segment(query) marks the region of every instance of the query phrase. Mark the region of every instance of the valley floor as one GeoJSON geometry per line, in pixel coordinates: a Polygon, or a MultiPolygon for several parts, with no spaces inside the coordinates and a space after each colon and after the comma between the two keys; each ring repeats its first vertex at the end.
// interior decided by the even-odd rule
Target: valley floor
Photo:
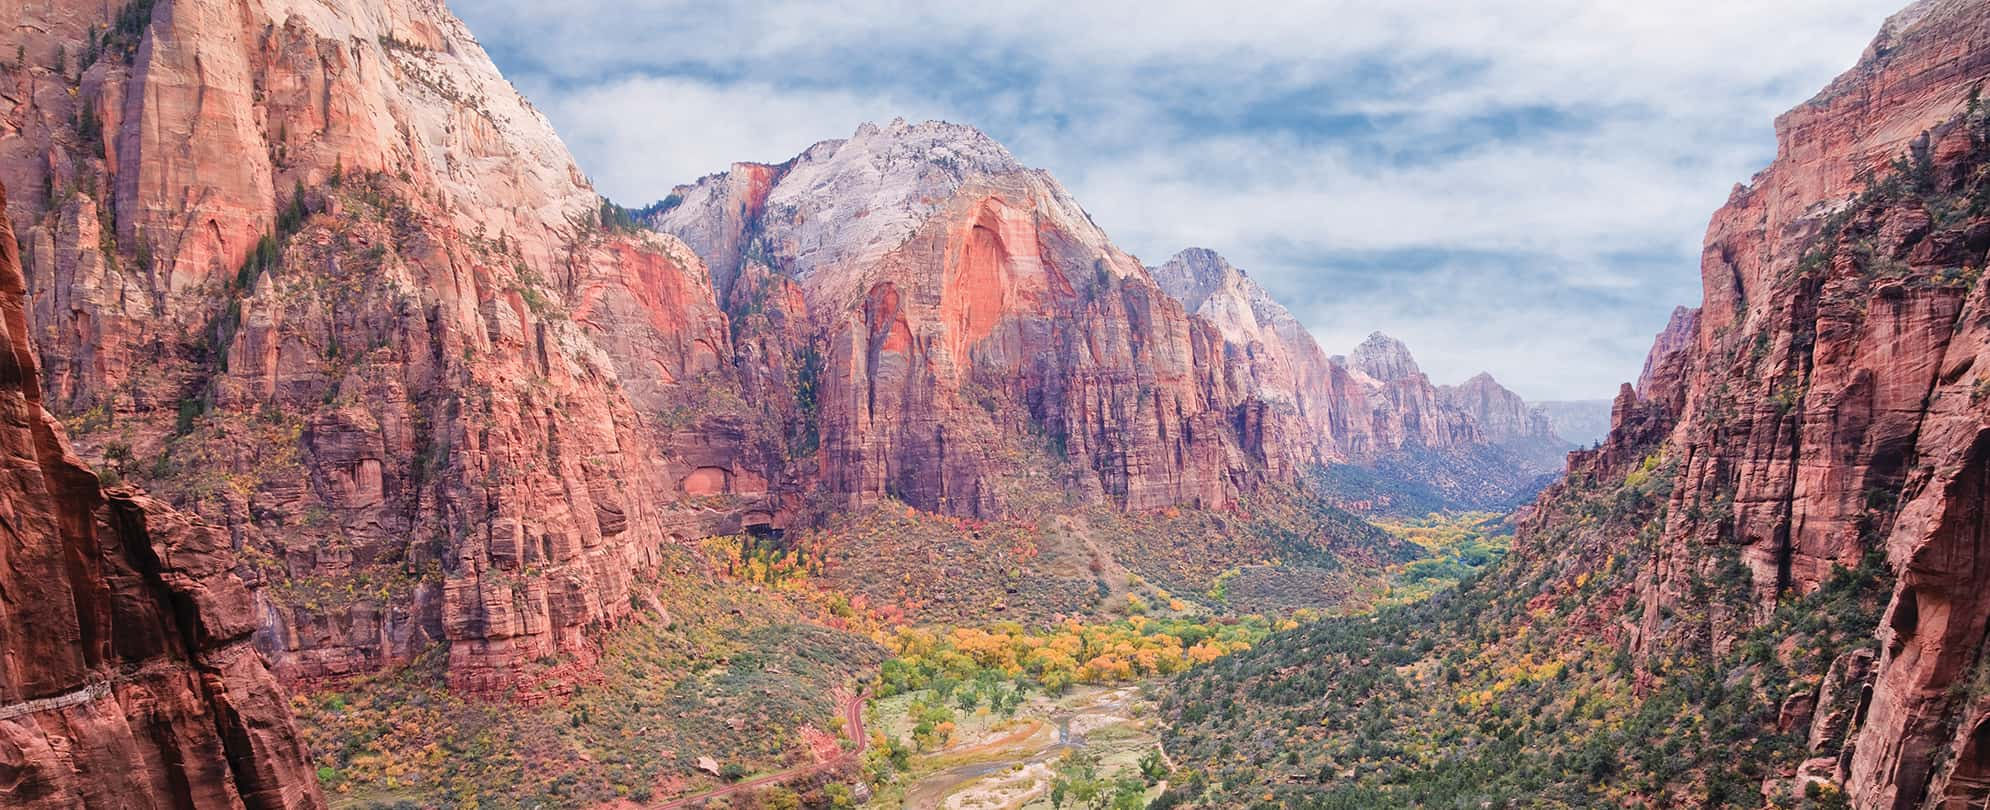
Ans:
{"type": "MultiPolygon", "coordinates": [[[[1145,684],[1115,687],[1079,687],[1062,696],[1037,696],[1026,701],[1013,716],[1002,716],[984,709],[961,721],[953,733],[953,744],[910,758],[910,769],[863,806],[883,810],[942,808],[946,810],[1029,810],[1056,807],[1053,794],[1061,780],[1067,793],[1072,791],[1074,766],[1092,767],[1095,780],[1139,779],[1142,758],[1154,756],[1160,751],[1155,706],[1144,696],[1145,684]]],[[[881,730],[891,734],[909,734],[915,724],[914,704],[937,697],[929,689],[877,702],[873,709],[881,730]]],[[[1140,779],[1138,794],[1143,804],[1165,788],[1140,779]]]]}
{"type": "MultiPolygon", "coordinates": [[[[1187,513],[1153,520],[1204,542],[1171,544],[1192,550],[1213,537],[1239,537],[1225,557],[1185,577],[1136,552],[1125,554],[1156,578],[1174,582],[1178,596],[1129,571],[1090,616],[999,622],[988,612],[955,624],[914,623],[906,599],[879,599],[850,584],[849,546],[1006,537],[1001,526],[927,526],[899,513],[838,538],[810,535],[788,544],[724,537],[673,551],[672,574],[642,584],[648,610],[605,637],[595,675],[525,706],[461,698],[444,690],[434,655],[367,680],[309,690],[296,704],[319,774],[336,806],[358,810],[413,808],[607,807],[654,810],[694,807],[856,806],[862,783],[876,786],[865,807],[981,810],[1065,806],[1140,807],[1163,791],[1171,765],[1160,747],[1162,715],[1148,695],[1174,675],[1242,651],[1329,612],[1363,613],[1373,604],[1421,600],[1500,556],[1497,515],[1474,514],[1385,523],[1367,530],[1415,552],[1361,576],[1360,600],[1337,588],[1295,587],[1283,597],[1309,607],[1246,614],[1239,608],[1265,606],[1250,571],[1314,570],[1274,556],[1307,543],[1297,531],[1274,543],[1262,524],[1187,513]]],[[[994,587],[1026,618],[1038,604],[1030,582],[1060,574],[1033,570],[994,587]]],[[[1123,569],[1110,565],[1065,572],[1088,587],[1123,569]]],[[[554,686],[572,662],[542,662],[554,686]]],[[[1093,532],[1123,552],[1120,542],[1143,533],[1093,532]]]]}

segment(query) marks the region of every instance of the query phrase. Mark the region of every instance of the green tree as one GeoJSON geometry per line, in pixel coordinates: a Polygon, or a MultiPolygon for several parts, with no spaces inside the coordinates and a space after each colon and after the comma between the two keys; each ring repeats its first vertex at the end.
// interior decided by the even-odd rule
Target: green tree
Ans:
{"type": "Polygon", "coordinates": [[[802,803],[799,795],[786,787],[778,786],[768,789],[762,796],[764,806],[770,810],[799,810],[802,803]]]}

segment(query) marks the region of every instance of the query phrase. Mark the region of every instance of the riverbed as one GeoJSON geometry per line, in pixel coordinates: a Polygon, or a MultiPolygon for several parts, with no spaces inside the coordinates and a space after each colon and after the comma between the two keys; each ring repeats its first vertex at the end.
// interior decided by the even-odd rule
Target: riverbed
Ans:
{"type": "MultiPolygon", "coordinates": [[[[1135,686],[1113,688],[1079,687],[1060,697],[1035,696],[1025,703],[1013,718],[1004,719],[985,714],[962,718],[949,746],[913,757],[911,771],[890,789],[881,791],[867,807],[883,810],[1030,810],[1051,807],[1050,796],[1057,761],[1069,752],[1083,750],[1098,756],[1102,775],[1137,767],[1137,761],[1158,745],[1154,708],[1135,686]]],[[[895,733],[908,701],[880,703],[881,724],[895,733]]]]}

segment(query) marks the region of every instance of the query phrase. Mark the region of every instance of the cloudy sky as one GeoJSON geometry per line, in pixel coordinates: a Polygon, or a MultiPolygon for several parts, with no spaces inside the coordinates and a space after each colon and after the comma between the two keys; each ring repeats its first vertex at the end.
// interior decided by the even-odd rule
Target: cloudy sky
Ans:
{"type": "Polygon", "coordinates": [[[1093,0],[984,3],[848,0],[836,4],[654,0],[453,0],[500,66],[552,119],[604,194],[636,206],[737,160],[784,161],[815,141],[846,136],[865,120],[940,118],[981,127],[1027,163],[1053,171],[1122,247],[1155,265],[1186,245],[1215,248],[1262,282],[1336,354],[1378,329],[1405,339],[1437,382],[1456,382],[1483,368],[1531,399],[1605,398],[1637,373],[1650,340],[1675,305],[1699,302],[1698,247],[1711,212],[1774,154],[1772,119],[1850,67],[1899,0],[1533,0],[1330,0],[1295,4],[1093,0]]]}

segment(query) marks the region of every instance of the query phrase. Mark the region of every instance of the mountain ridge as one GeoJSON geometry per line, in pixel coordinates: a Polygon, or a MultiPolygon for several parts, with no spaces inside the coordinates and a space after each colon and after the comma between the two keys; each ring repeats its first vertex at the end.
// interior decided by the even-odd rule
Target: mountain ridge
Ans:
{"type": "MultiPolygon", "coordinates": [[[[937,121],[899,122],[861,125],[850,139],[822,141],[783,164],[743,164],[676,189],[646,222],[680,237],[705,258],[721,291],[731,288],[735,316],[778,319],[791,342],[797,328],[827,337],[830,418],[843,420],[826,434],[871,437],[835,450],[826,467],[830,488],[858,505],[891,495],[923,508],[988,515],[1001,509],[993,478],[1014,474],[979,468],[990,451],[934,442],[950,418],[979,419],[949,400],[964,385],[1006,396],[1065,448],[1080,451],[1099,479],[1078,481],[1081,490],[1141,508],[1184,497],[1206,505],[1223,503],[1263,479],[1292,479],[1305,466],[1366,460],[1414,445],[1431,451],[1468,453],[1483,443],[1463,416],[1437,403],[1435,390],[1422,378],[1384,386],[1330,360],[1283,307],[1213,251],[1188,250],[1150,269],[1117,248],[1048,172],[1026,168],[974,127],[937,121]],[[1145,434],[1223,437],[1194,451],[1165,453],[1192,461],[1179,471],[1172,460],[1156,468],[1181,479],[1164,498],[1135,495],[1122,463],[1095,455],[1123,451],[1100,444],[1102,426],[1069,418],[1092,410],[1044,399],[1045,392],[1062,392],[1097,359],[1070,356],[1035,336],[1048,325],[1130,317],[1135,334],[1156,316],[1190,341],[1167,351],[1201,390],[1174,389],[1152,416],[1133,416],[1138,456],[1157,459],[1156,449],[1139,448],[1145,434]],[[912,394],[940,420],[913,425],[894,415],[880,423],[874,411],[880,386],[912,394]],[[903,463],[951,468],[944,476],[918,475],[919,487],[900,487],[903,463]],[[1241,431],[1175,428],[1169,422],[1219,419],[1240,423],[1241,431]],[[1150,289],[1181,305],[1188,323],[1154,310],[1150,289]],[[891,317],[894,323],[849,324],[846,315],[861,306],[866,318],[891,317]],[[1030,354],[1055,358],[1024,373],[1013,369],[1030,354]],[[1203,347],[1202,323],[1213,326],[1222,349],[1203,347]],[[861,392],[865,405],[848,412],[839,404],[861,392]],[[921,447],[911,456],[893,457],[883,449],[921,447]],[[1252,412],[1218,418],[1216,411],[1240,407],[1252,412]],[[886,377],[877,378],[872,364],[887,361],[886,377]],[[983,365],[1012,371],[985,377],[983,365]],[[869,432],[881,423],[891,438],[869,432]]],[[[1142,346],[1163,346],[1182,338],[1160,334],[1138,338],[1142,346]]],[[[1527,480],[1558,465],[1535,455],[1527,480]]],[[[1133,361],[1143,377],[1149,359],[1128,355],[1106,363],[1133,361]]]]}

